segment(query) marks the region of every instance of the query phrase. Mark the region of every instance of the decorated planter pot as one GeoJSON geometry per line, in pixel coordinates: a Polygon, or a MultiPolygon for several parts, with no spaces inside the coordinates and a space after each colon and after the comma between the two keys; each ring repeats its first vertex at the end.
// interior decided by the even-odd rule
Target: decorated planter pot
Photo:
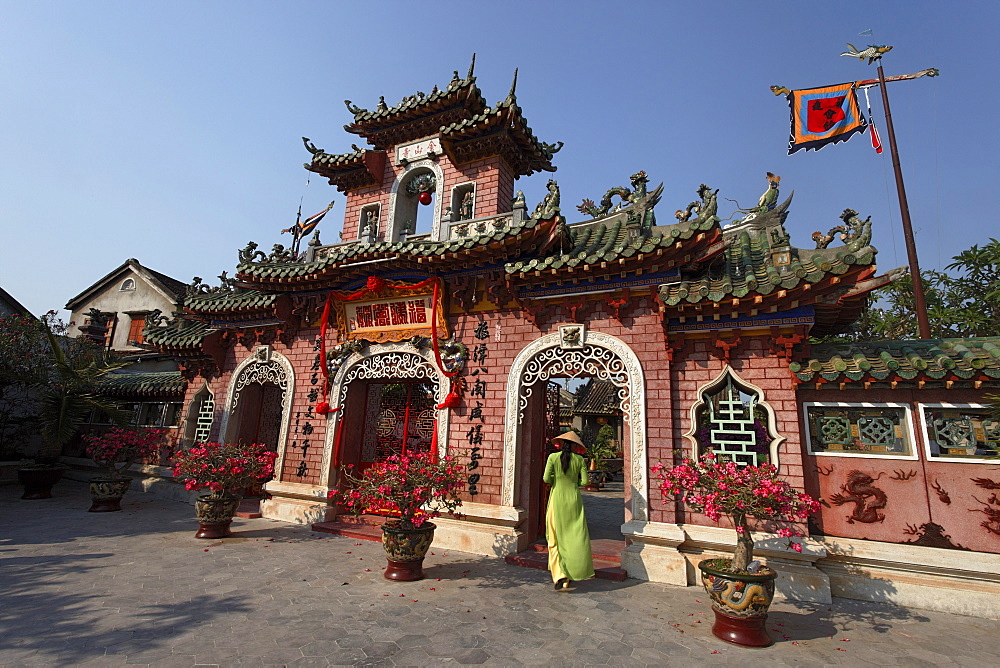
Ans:
{"type": "Polygon", "coordinates": [[[724,641],[739,645],[754,647],[766,647],[774,644],[765,627],[768,610],[774,595],[774,583],[777,572],[764,566],[755,574],[738,574],[719,569],[729,560],[704,560],[698,564],[706,592],[712,600],[712,606],[715,613],[715,622],[712,629],[713,634],[724,641]]]}
{"type": "Polygon", "coordinates": [[[422,568],[424,558],[432,542],[436,526],[428,521],[418,528],[400,527],[397,520],[389,520],[382,527],[383,534],[382,541],[386,553],[388,564],[384,574],[385,579],[401,581],[413,581],[423,579],[424,575],[422,568]]]}
{"type": "Polygon", "coordinates": [[[92,505],[88,512],[106,512],[121,511],[121,500],[130,487],[132,480],[128,478],[120,479],[94,479],[90,480],[89,487],[92,498],[92,505]]]}
{"type": "Polygon", "coordinates": [[[228,496],[202,495],[195,501],[195,509],[199,524],[199,531],[195,534],[196,538],[212,539],[223,538],[231,535],[230,525],[238,509],[241,500],[239,496],[228,496]]]}
{"type": "Polygon", "coordinates": [[[21,498],[31,500],[52,498],[51,489],[61,478],[66,468],[22,468],[17,470],[18,479],[25,489],[21,498]]]}

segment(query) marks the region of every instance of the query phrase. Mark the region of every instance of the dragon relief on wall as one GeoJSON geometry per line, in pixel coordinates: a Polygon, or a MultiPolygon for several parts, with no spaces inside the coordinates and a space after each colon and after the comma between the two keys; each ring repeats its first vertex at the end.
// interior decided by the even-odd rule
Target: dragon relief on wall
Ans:
{"type": "Polygon", "coordinates": [[[874,486],[875,481],[882,477],[881,473],[875,478],[859,470],[853,470],[848,473],[846,482],[841,485],[841,492],[828,497],[829,502],[837,506],[849,503],[855,503],[854,508],[847,521],[852,524],[856,522],[869,523],[884,522],[885,516],[881,511],[887,506],[887,496],[884,491],[874,486]]]}
{"type": "MultiPolygon", "coordinates": [[[[984,507],[980,509],[970,509],[970,511],[983,513],[987,517],[980,525],[989,532],[995,535],[1000,535],[1000,498],[995,491],[994,491],[986,501],[982,501],[973,495],[973,499],[984,507]]],[[[996,490],[1000,489],[1000,483],[988,478],[973,478],[971,479],[978,487],[988,490],[996,490]]]]}

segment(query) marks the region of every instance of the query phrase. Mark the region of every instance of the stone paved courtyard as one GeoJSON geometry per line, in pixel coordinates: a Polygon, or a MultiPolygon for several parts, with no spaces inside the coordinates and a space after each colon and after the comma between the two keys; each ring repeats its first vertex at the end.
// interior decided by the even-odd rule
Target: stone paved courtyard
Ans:
{"type": "Polygon", "coordinates": [[[621,583],[599,580],[581,583],[571,593],[553,593],[546,572],[506,565],[502,560],[431,548],[426,564],[426,581],[394,584],[380,577],[384,559],[380,544],[318,533],[266,519],[235,520],[235,537],[214,541],[195,540],[193,507],[134,491],[126,498],[124,513],[88,514],[89,498],[83,483],[63,480],[51,500],[21,501],[19,485],[0,484],[0,666],[137,665],[166,666],[211,665],[628,665],[711,666],[763,662],[767,665],[819,666],[824,665],[983,666],[1000,664],[1000,622],[837,599],[832,606],[775,604],[768,624],[777,643],[769,649],[749,650],[727,645],[710,635],[711,612],[700,589],[673,587],[630,580],[621,583]]]}

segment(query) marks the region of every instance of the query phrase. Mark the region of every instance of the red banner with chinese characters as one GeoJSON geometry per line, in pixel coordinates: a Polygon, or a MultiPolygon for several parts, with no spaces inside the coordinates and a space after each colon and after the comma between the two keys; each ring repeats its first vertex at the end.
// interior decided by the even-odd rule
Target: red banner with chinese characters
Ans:
{"type": "Polygon", "coordinates": [[[432,337],[432,320],[436,317],[435,329],[438,337],[448,338],[448,328],[443,305],[434,303],[436,298],[441,299],[440,294],[435,292],[432,280],[410,285],[392,281],[380,281],[375,290],[368,289],[350,294],[336,292],[332,294],[332,306],[335,314],[340,341],[363,339],[376,343],[407,340],[415,336],[432,337]]]}

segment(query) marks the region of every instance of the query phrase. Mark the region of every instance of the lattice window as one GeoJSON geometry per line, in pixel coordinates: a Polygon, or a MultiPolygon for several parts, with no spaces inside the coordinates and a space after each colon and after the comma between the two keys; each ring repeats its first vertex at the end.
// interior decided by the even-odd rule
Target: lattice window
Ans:
{"type": "Polygon", "coordinates": [[[756,465],[770,462],[770,447],[775,438],[769,426],[773,421],[770,416],[770,408],[764,403],[761,391],[739,381],[731,371],[727,371],[723,376],[701,390],[698,403],[694,407],[695,437],[700,455],[708,451],[742,465],[756,465]]]}
{"type": "Polygon", "coordinates": [[[1000,422],[991,416],[990,410],[983,405],[921,405],[929,456],[937,458],[984,459],[1000,457],[1000,422]]]}
{"type": "Polygon", "coordinates": [[[211,393],[206,390],[195,397],[195,402],[197,406],[192,437],[193,442],[198,443],[206,443],[209,439],[214,417],[214,408],[215,410],[214,398],[211,393]]]}
{"type": "Polygon", "coordinates": [[[908,457],[914,457],[910,434],[906,407],[887,404],[862,405],[858,404],[806,404],[806,418],[810,449],[815,454],[839,454],[908,457]]]}

